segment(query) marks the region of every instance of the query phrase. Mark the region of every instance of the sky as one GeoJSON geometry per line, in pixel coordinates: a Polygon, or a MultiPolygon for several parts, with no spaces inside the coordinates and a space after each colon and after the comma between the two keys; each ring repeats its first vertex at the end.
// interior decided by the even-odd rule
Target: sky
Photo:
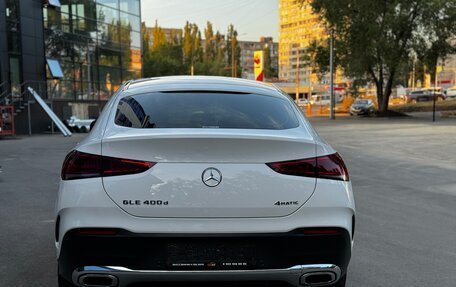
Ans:
{"type": "Polygon", "coordinates": [[[247,40],[258,41],[261,36],[271,36],[278,42],[279,19],[278,12],[278,0],[141,0],[142,16],[142,21],[145,21],[147,26],[154,26],[156,19],[160,27],[167,28],[183,28],[187,20],[190,22],[196,23],[202,32],[203,38],[207,20],[212,23],[215,31],[218,30],[225,35],[229,24],[233,24],[238,33],[239,40],[247,40]]]}

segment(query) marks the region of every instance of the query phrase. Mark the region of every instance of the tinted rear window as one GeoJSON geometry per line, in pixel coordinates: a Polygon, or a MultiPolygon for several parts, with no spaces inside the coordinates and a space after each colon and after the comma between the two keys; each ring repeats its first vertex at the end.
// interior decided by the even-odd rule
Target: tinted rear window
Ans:
{"type": "Polygon", "coordinates": [[[364,105],[368,104],[368,101],[367,100],[359,100],[354,103],[356,104],[364,105]]]}
{"type": "Polygon", "coordinates": [[[295,128],[299,125],[295,114],[289,102],[284,99],[268,96],[251,94],[202,92],[158,92],[128,96],[121,99],[117,108],[115,119],[117,125],[134,128],[215,128],[238,129],[271,129],[275,130],[295,128]]]}

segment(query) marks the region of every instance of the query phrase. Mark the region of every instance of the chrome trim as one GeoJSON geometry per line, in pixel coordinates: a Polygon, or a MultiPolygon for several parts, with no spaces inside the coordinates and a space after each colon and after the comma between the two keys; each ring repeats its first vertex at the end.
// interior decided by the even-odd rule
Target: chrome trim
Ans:
{"type": "Polygon", "coordinates": [[[123,287],[138,281],[162,282],[165,281],[221,281],[225,280],[234,281],[271,280],[288,282],[294,286],[325,286],[336,283],[341,278],[341,270],[338,266],[331,264],[316,264],[312,265],[298,265],[284,269],[237,270],[205,270],[183,271],[157,270],[133,270],[125,267],[117,266],[86,266],[79,268],[74,271],[72,276],[73,282],[80,282],[80,278],[86,275],[110,275],[118,279],[117,283],[119,287],[123,287]],[[324,273],[328,273],[334,275],[334,280],[328,283],[311,284],[307,284],[302,280],[313,274],[318,275],[324,273]]]}
{"type": "Polygon", "coordinates": [[[78,283],[80,286],[87,287],[113,287],[118,286],[118,280],[115,276],[107,274],[86,274],[79,276],[78,283]],[[84,279],[89,278],[91,277],[98,277],[108,278],[112,280],[112,283],[108,285],[96,285],[88,284],[84,283],[84,279]]]}
{"type": "Polygon", "coordinates": [[[330,284],[332,284],[336,282],[337,275],[333,272],[332,271],[328,272],[329,271],[325,271],[321,272],[315,272],[309,273],[302,275],[300,280],[300,284],[306,286],[326,286],[330,284]],[[331,279],[329,281],[311,284],[305,281],[308,279],[308,278],[316,275],[329,275],[331,279]]]}

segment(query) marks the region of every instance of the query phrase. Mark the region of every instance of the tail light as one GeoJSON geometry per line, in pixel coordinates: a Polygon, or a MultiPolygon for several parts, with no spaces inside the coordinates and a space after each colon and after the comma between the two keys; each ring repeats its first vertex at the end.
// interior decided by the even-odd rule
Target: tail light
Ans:
{"type": "Polygon", "coordinates": [[[298,176],[320,178],[344,181],[349,181],[349,176],[348,171],[342,159],[338,153],[334,154],[306,159],[279,162],[267,163],[268,166],[275,171],[282,174],[298,176]]]}
{"type": "Polygon", "coordinates": [[[67,155],[63,164],[61,176],[62,180],[68,180],[115,176],[141,173],[151,168],[156,163],[152,162],[117,158],[85,153],[77,151],[72,151],[67,155]]]}

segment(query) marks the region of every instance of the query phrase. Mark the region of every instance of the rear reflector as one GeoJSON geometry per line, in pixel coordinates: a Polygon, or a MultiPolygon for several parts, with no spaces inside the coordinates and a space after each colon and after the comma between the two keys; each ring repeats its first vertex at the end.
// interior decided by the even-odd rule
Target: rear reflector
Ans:
{"type": "Polygon", "coordinates": [[[338,230],[334,229],[304,229],[303,232],[304,234],[309,235],[335,235],[340,233],[338,230]]]}
{"type": "Polygon", "coordinates": [[[81,152],[74,150],[67,155],[63,164],[61,176],[62,180],[68,180],[115,176],[135,174],[141,173],[149,169],[157,163],[151,162],[117,158],[91,154],[81,152]]]}
{"type": "Polygon", "coordinates": [[[349,176],[348,171],[342,159],[338,153],[312,158],[279,162],[267,163],[268,166],[275,171],[282,174],[298,176],[320,178],[344,181],[349,181],[349,176]]]}

